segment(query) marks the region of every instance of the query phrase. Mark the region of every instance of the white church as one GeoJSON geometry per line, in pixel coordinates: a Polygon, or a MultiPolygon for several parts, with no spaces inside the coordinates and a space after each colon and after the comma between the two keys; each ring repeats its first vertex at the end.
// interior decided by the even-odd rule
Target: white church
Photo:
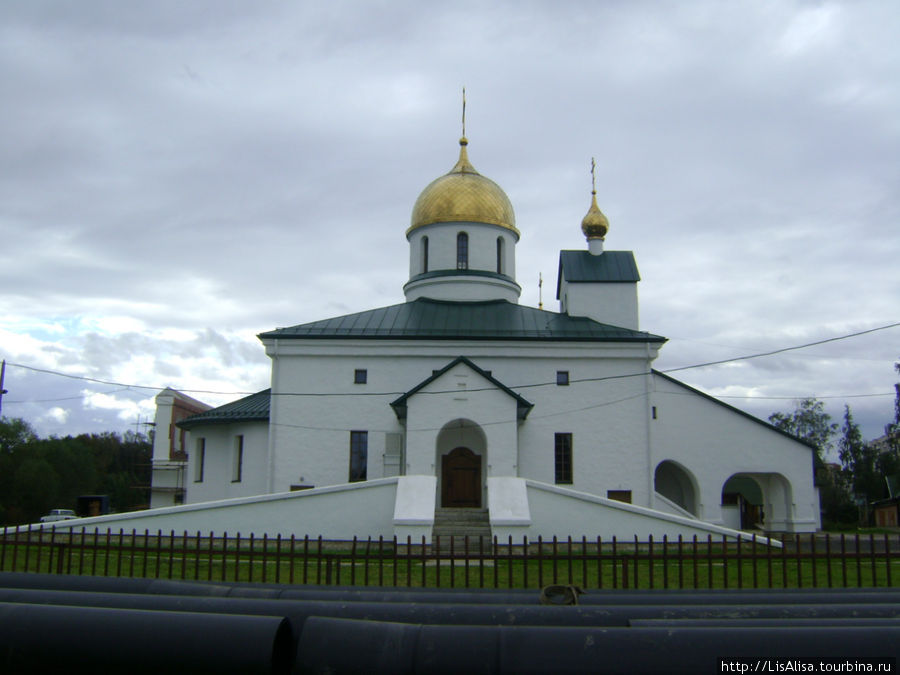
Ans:
{"type": "Polygon", "coordinates": [[[512,205],[500,186],[474,170],[462,137],[456,166],[426,186],[416,201],[405,234],[409,249],[409,274],[401,304],[264,332],[259,337],[272,364],[270,389],[213,409],[169,389],[158,396],[152,510],[106,517],[129,520],[125,527],[281,533],[345,539],[355,536],[430,538],[457,514],[501,540],[558,536],[740,536],[739,531],[808,532],[820,526],[818,493],[813,478],[813,449],[762,421],[651,368],[666,338],[640,330],[637,287],[639,276],[633,252],[604,249],[609,226],[594,197],[581,224],[586,248],[560,251],[557,284],[558,312],[519,305],[520,287],[516,279],[516,247],[520,237],[512,205]]]}

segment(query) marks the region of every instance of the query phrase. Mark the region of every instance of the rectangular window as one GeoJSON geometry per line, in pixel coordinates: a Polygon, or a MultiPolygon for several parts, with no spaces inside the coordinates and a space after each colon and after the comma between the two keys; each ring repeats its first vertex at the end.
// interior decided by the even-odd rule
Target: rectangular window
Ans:
{"type": "Polygon", "coordinates": [[[457,269],[468,269],[468,235],[465,233],[459,233],[457,236],[457,269]]]}
{"type": "Polygon", "coordinates": [[[198,438],[196,442],[196,451],[194,463],[194,482],[202,482],[204,477],[205,451],[205,438],[198,438]]]}
{"type": "Polygon", "coordinates": [[[363,384],[367,383],[367,369],[355,369],[354,376],[354,384],[363,384]]]}
{"type": "Polygon", "coordinates": [[[632,494],[631,490],[608,490],[607,495],[608,499],[630,504],[632,503],[632,494]]]}
{"type": "Polygon", "coordinates": [[[349,481],[354,482],[365,481],[367,478],[367,455],[368,435],[368,431],[351,431],[350,446],[350,462],[349,481]]]}
{"type": "Polygon", "coordinates": [[[573,484],[572,457],[572,432],[555,433],[555,483],[560,484],[573,484]]]}
{"type": "Polygon", "coordinates": [[[556,378],[556,384],[559,386],[569,386],[569,371],[557,371],[556,378]]]}
{"type": "Polygon", "coordinates": [[[240,482],[242,479],[242,468],[244,444],[244,435],[237,435],[234,439],[232,474],[232,482],[240,482]]]}

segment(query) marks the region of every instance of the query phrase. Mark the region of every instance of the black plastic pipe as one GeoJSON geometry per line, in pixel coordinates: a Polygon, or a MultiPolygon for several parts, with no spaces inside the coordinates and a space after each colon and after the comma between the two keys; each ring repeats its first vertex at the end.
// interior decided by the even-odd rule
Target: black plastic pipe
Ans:
{"type": "Polygon", "coordinates": [[[295,673],[389,673],[393,675],[408,673],[472,673],[497,674],[602,672],[611,674],[658,673],[721,673],[721,663],[802,660],[805,664],[815,659],[841,659],[855,664],[860,657],[894,659],[900,655],[900,628],[888,627],[843,628],[662,628],[658,629],[482,626],[430,626],[312,617],[306,623],[298,649],[295,673]]]}
{"type": "Polygon", "coordinates": [[[0,603],[0,671],[10,673],[279,673],[290,672],[295,652],[289,621],[281,616],[254,616],[163,611],[146,611],[109,608],[0,603]]]}
{"type": "Polygon", "coordinates": [[[657,628],[668,627],[691,628],[707,628],[711,627],[728,628],[744,627],[748,628],[782,626],[780,627],[790,627],[815,626],[821,627],[834,626],[856,627],[871,626],[893,626],[900,627],[900,617],[892,618],[885,617],[879,618],[850,616],[835,618],[761,618],[751,619],[729,618],[705,619],[636,619],[629,622],[631,628],[657,628]]]}
{"type": "Polygon", "coordinates": [[[900,615],[900,604],[834,604],[690,605],[551,606],[438,604],[434,603],[384,603],[309,601],[214,597],[81,592],[34,589],[0,589],[0,601],[21,603],[216,613],[283,616],[289,618],[297,632],[309,616],[339,617],[366,620],[429,624],[490,625],[627,626],[638,620],[655,619],[757,619],[842,618],[863,617],[897,619],[900,615]]]}
{"type": "MultiPolygon", "coordinates": [[[[539,604],[539,589],[462,589],[302,586],[283,584],[257,584],[83,576],[2,572],[0,576],[0,588],[45,588],[65,590],[230,597],[279,598],[315,601],[368,602],[495,604],[500,605],[539,604]]],[[[738,604],[800,604],[826,602],[830,604],[845,603],[857,604],[900,603],[900,588],[840,589],[783,589],[661,590],[591,590],[578,597],[581,605],[738,604]]]]}

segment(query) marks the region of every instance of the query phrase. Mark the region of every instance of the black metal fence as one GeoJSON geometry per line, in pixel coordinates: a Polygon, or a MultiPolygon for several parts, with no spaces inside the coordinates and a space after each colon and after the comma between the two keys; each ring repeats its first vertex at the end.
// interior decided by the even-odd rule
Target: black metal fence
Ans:
{"type": "Polygon", "coordinates": [[[754,588],[871,587],[900,585],[900,538],[895,534],[840,535],[812,534],[778,536],[774,546],[755,536],[742,542],[723,538],[660,539],[574,538],[512,542],[476,537],[433,542],[377,538],[332,541],[307,536],[275,537],[220,533],[143,531],[57,530],[53,527],[25,527],[0,533],[0,571],[243,582],[369,586],[493,588],[539,588],[549,584],[574,584],[586,588],[754,588]]]}

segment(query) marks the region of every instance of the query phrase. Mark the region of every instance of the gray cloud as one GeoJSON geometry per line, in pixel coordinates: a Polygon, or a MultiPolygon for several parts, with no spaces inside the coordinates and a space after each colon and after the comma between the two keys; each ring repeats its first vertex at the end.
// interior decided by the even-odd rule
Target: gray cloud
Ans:
{"type": "MultiPolygon", "coordinates": [[[[611,223],[608,248],[634,250],[641,268],[642,327],[672,338],[656,365],[662,369],[796,344],[896,321],[900,151],[900,60],[894,45],[900,13],[891,3],[563,3],[471,3],[425,8],[415,3],[122,3],[94,1],[11,3],[0,8],[0,242],[0,327],[12,336],[0,348],[7,359],[100,377],[217,390],[228,380],[238,389],[265,385],[266,360],[255,332],[398,302],[408,265],[404,233],[416,194],[455,162],[460,86],[467,86],[469,151],[474,165],[508,191],[519,218],[518,273],[525,304],[538,304],[537,273],[544,275],[544,306],[552,307],[557,250],[584,246],[578,225],[589,203],[589,157],[598,158],[598,198],[611,223]],[[98,331],[96,322],[110,317],[142,325],[98,331]],[[61,325],[56,334],[34,331],[45,322],[61,325]]],[[[890,391],[899,354],[896,330],[835,344],[833,348],[680,374],[686,381],[714,392],[739,384],[752,396],[835,395],[890,391]]],[[[60,378],[14,373],[27,401],[79,393],[60,378]]],[[[866,418],[866,435],[876,435],[891,411],[891,397],[848,400],[866,418]]],[[[121,420],[75,405],[54,433],[121,420]]],[[[737,399],[730,402],[763,416],[791,401],[737,399]]],[[[4,405],[4,413],[38,418],[51,404],[4,405]]]]}

